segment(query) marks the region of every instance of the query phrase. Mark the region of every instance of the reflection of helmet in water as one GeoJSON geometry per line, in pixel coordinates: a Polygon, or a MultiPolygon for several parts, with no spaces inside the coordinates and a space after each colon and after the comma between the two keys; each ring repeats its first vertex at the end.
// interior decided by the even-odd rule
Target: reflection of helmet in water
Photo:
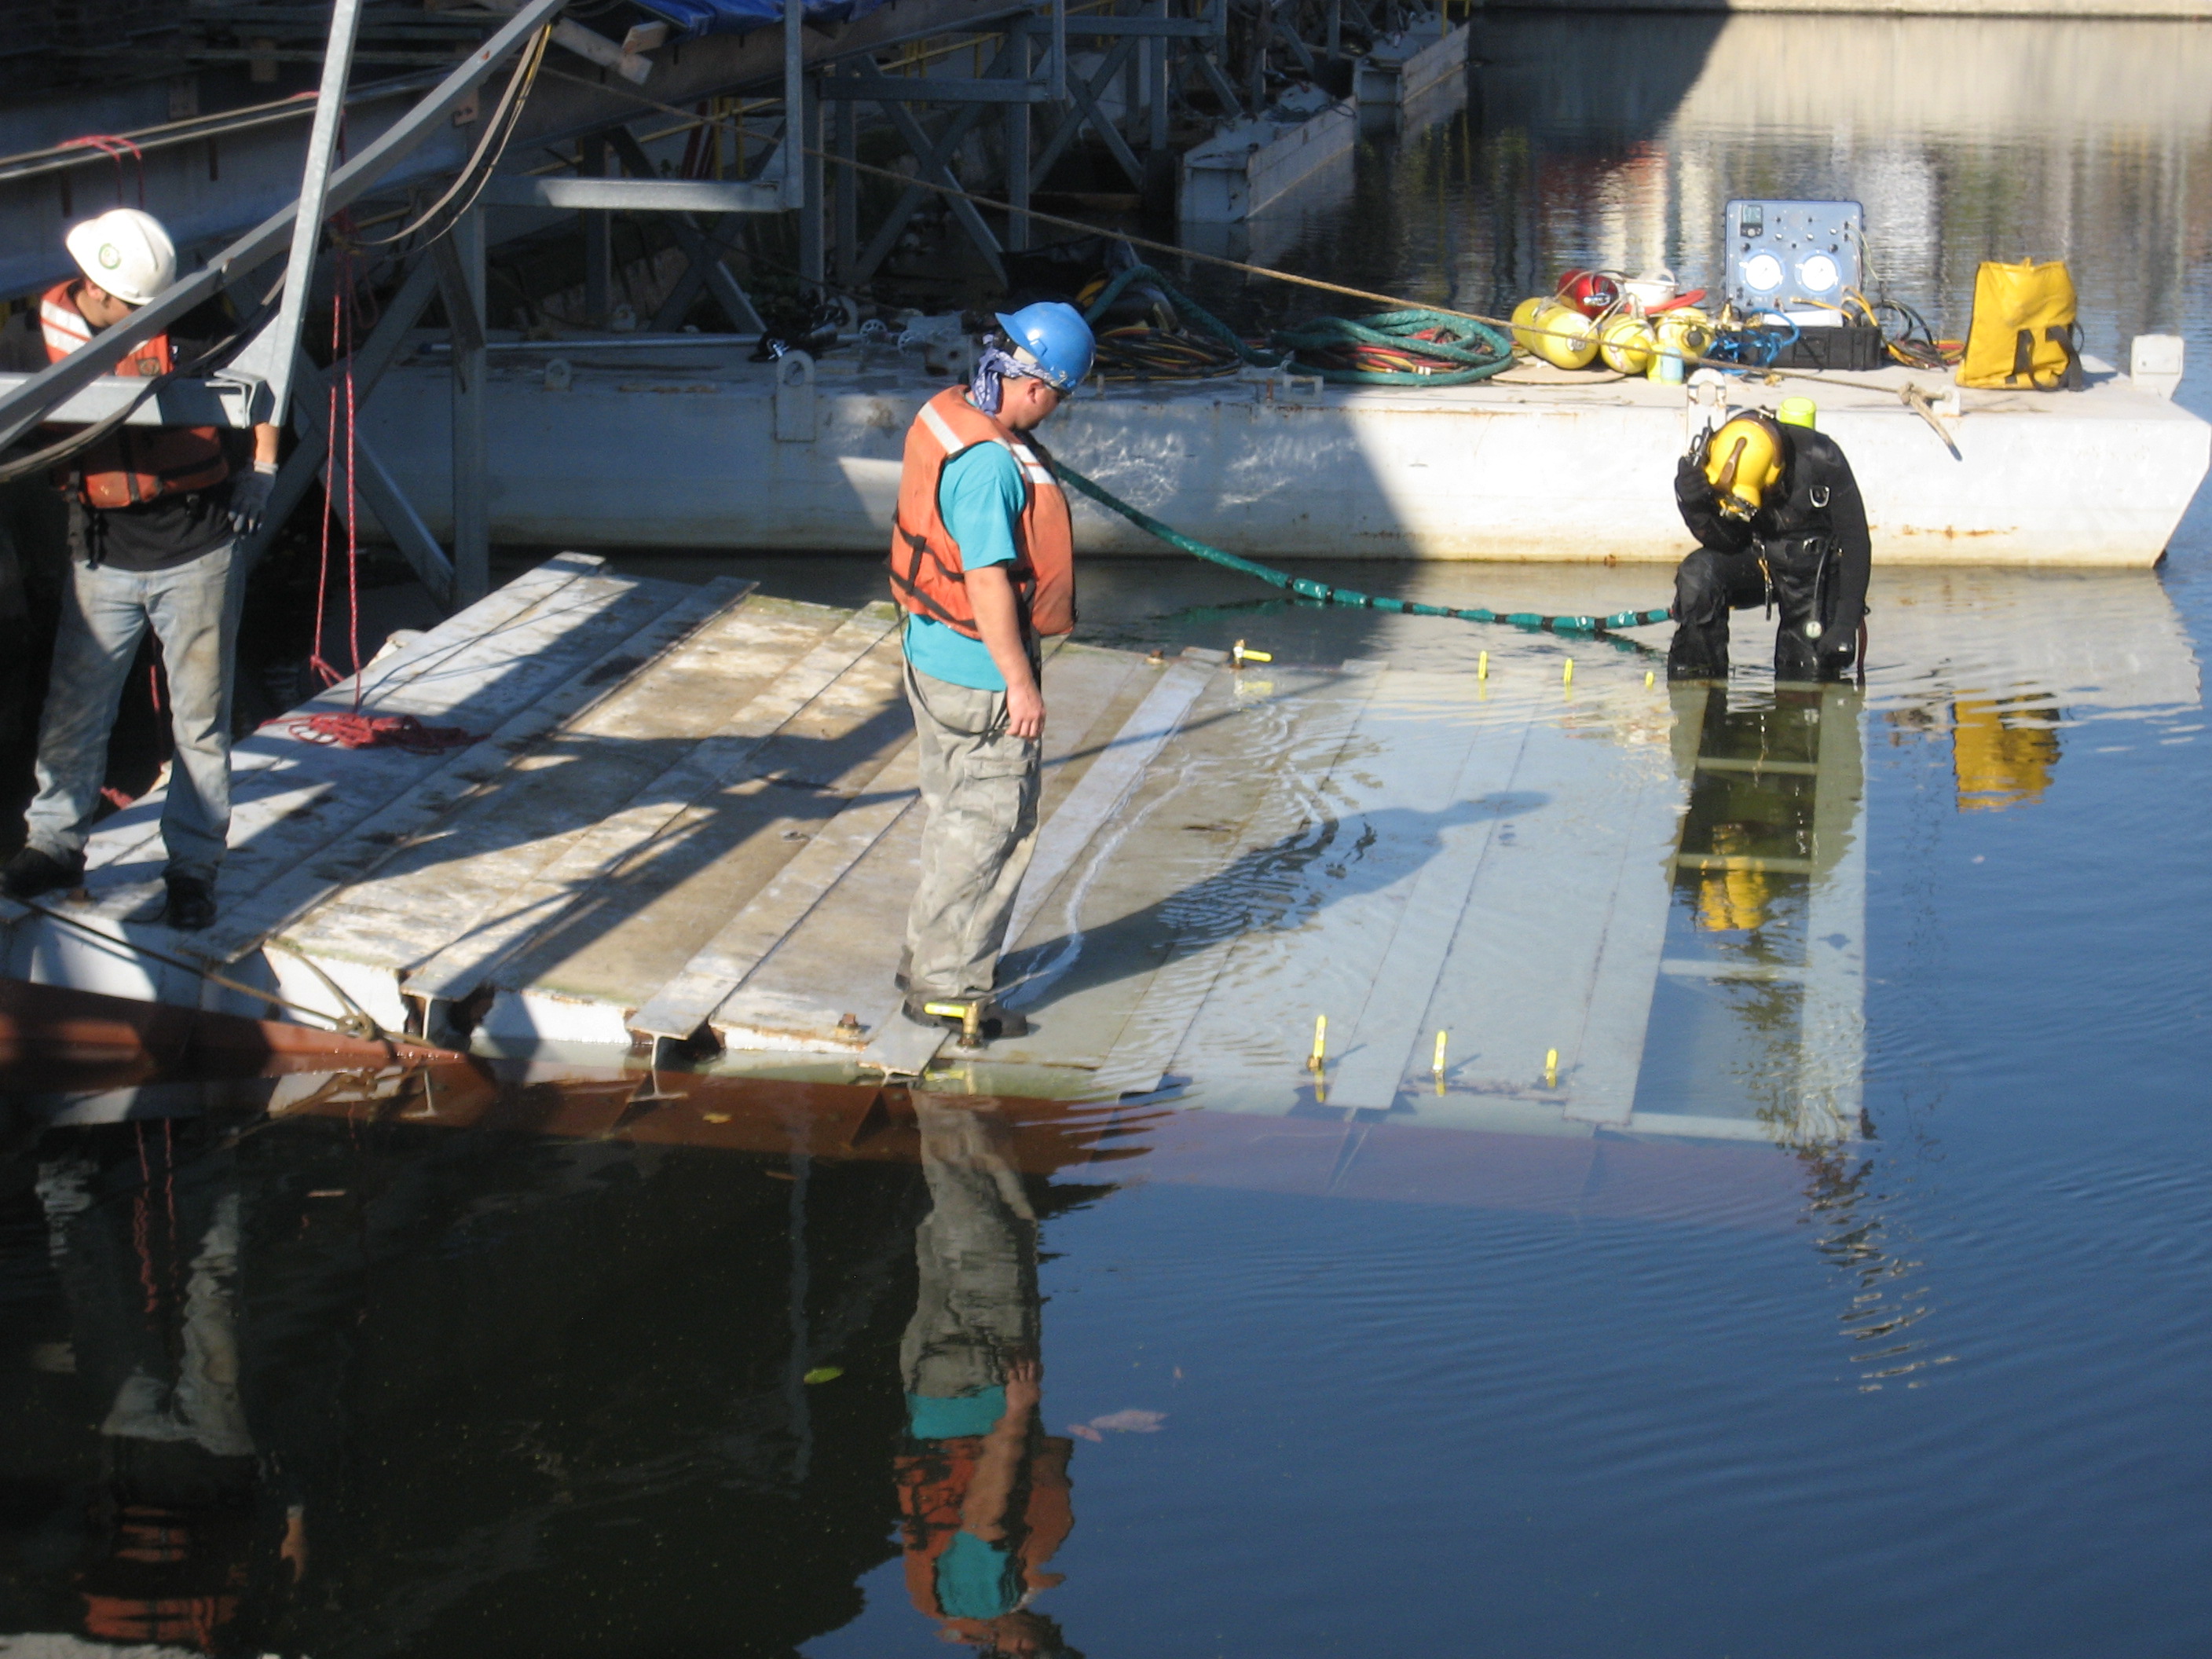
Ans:
{"type": "Polygon", "coordinates": [[[175,282],[177,263],[174,245],[160,221],[139,209],[118,208],[71,227],[64,238],[67,250],[89,281],[116,299],[135,307],[148,304],[175,282]]]}
{"type": "Polygon", "coordinates": [[[1747,520],[1757,513],[1780,477],[1787,456],[1786,439],[1773,417],[1753,410],[1734,416],[1710,437],[1705,451],[1704,472],[1715,490],[1723,516],[1747,520]]]}

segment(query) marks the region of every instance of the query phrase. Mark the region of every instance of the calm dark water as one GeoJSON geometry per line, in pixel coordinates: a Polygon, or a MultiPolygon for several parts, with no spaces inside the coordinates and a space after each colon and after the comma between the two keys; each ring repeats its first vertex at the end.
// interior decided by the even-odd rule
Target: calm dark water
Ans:
{"type": "MultiPolygon", "coordinates": [[[[2199,502],[2160,573],[2102,578],[1881,576],[1863,736],[1867,918],[1865,1137],[1827,1148],[1393,1130],[1304,1117],[1066,1114],[933,1096],[883,1109],[787,1098],[635,1103],[631,1081],[564,1096],[463,1079],[354,1110],[346,1091],[266,1120],[255,1100],[100,1128],[9,1117],[0,1200],[0,1628],[249,1652],[916,1655],[945,1650],[1117,1655],[2188,1656],[2212,1650],[2212,1102],[2203,937],[2212,902],[2198,657],[2212,625],[2212,508],[2199,502]]],[[[1963,325],[1975,258],[2031,252],[2069,257],[2100,356],[2148,328],[2184,332],[2196,363],[2182,400],[2212,412],[2211,160],[2203,32],[2175,26],[1759,19],[1492,19],[1470,103],[1364,159],[1355,195],[1281,234],[1287,262],[1437,298],[1510,297],[1563,263],[1670,264],[1703,281],[1720,203],[1733,194],[1857,195],[1893,289],[1963,325]]],[[[1273,608],[1210,573],[1133,563],[1103,572],[1089,608],[1103,639],[1215,643],[1258,617],[1285,657],[1464,667],[1470,631],[1273,608]]],[[[1662,572],[1402,572],[1437,593],[1651,604],[1662,572]]],[[[769,574],[790,590],[872,587],[858,562],[769,574]]],[[[1716,1083],[1679,1056],[1660,1073],[1686,1111],[1716,1083]]],[[[1773,702],[1754,672],[1732,694],[1748,719],[1773,702]]]]}

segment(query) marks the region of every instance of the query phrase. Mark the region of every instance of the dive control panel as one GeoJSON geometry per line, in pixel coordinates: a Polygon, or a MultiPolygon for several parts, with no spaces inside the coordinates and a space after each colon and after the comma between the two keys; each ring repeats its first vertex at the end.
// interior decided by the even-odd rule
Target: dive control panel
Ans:
{"type": "Polygon", "coordinates": [[[1725,207],[1726,260],[1723,296],[1742,312],[1780,313],[1803,325],[1844,321],[1847,295],[1863,287],[1863,210],[1857,202],[1747,200],[1730,200],[1725,207]]]}

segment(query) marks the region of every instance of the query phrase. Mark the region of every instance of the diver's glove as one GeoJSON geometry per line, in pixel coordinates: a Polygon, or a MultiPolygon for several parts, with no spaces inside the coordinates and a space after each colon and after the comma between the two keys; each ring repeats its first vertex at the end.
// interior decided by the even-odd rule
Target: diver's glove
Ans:
{"type": "Polygon", "coordinates": [[[1717,503],[1716,493],[1705,471],[1700,455],[1693,453],[1684,456],[1678,464],[1674,488],[1678,507],[1686,512],[1712,510],[1717,503]]]}

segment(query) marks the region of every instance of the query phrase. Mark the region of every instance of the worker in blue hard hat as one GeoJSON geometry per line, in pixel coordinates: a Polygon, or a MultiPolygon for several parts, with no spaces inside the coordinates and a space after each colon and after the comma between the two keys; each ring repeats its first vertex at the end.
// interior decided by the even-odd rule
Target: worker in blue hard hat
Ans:
{"type": "Polygon", "coordinates": [[[1778,682],[1836,681],[1862,660],[1866,597],[1870,573],[1870,541],[1863,503],[1847,458],[1834,440],[1817,429],[1817,409],[1810,398],[1791,398],[1773,412],[1742,410],[1700,439],[1678,466],[1675,498],[1685,523],[1700,544],[1678,567],[1669,679],[1724,678],[1729,672],[1729,611],[1762,605],[1780,611],[1773,661],[1778,682]]]}
{"type": "Polygon", "coordinates": [[[1071,632],[1076,617],[1072,526],[1067,503],[1035,431],[1090,374],[1094,338],[1082,315],[1066,304],[1045,301],[998,318],[1003,334],[987,338],[969,386],[945,387],[922,407],[908,433],[890,560],[893,596],[903,611],[907,690],[916,724],[921,790],[927,819],[899,981],[909,1018],[951,1024],[986,1038],[1023,1035],[1027,1024],[998,1003],[997,961],[1036,836],[1045,702],[1041,687],[1041,638],[1071,632]]]}

